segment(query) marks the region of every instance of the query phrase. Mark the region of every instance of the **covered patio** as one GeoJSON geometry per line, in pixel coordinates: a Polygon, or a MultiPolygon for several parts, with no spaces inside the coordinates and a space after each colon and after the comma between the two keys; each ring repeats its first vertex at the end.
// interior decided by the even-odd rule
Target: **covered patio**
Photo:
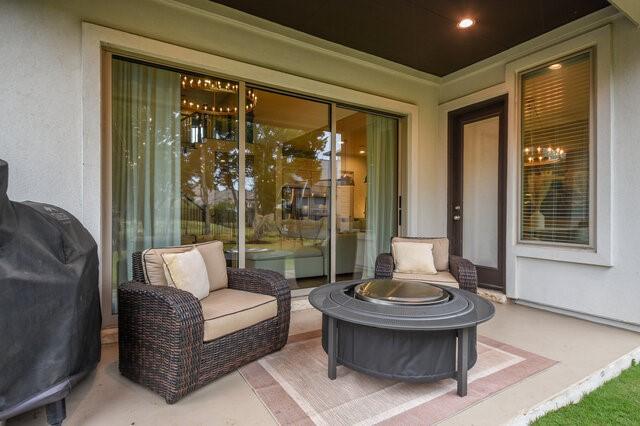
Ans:
{"type": "Polygon", "coordinates": [[[571,404],[640,360],[640,296],[638,258],[640,165],[640,7],[635,0],[307,0],[111,0],[0,0],[0,243],[0,361],[0,426],[36,425],[365,424],[527,425],[550,411],[571,404]]]}
{"type": "MultiPolygon", "coordinates": [[[[552,366],[449,416],[440,423],[444,425],[467,424],[485,425],[506,424],[526,424],[526,420],[531,420],[536,408],[554,397],[569,399],[590,387],[582,385],[567,392],[568,388],[587,379],[593,383],[621,368],[620,358],[640,356],[640,341],[636,333],[519,305],[509,304],[496,304],[496,318],[479,327],[479,334],[542,356],[556,362],[552,366]]],[[[184,398],[178,405],[167,405],[162,398],[148,390],[123,378],[117,371],[117,344],[106,344],[97,371],[75,389],[67,401],[68,425],[133,424],[137,425],[158,424],[178,425],[189,424],[210,424],[214,414],[216,424],[231,424],[254,425],[277,424],[276,420],[267,407],[239,372],[234,372],[184,398]]],[[[321,318],[318,312],[310,308],[305,299],[294,300],[290,336],[317,330],[321,327],[321,318]]],[[[45,422],[45,414],[43,408],[14,418],[7,424],[16,426],[41,425],[45,422]]],[[[341,386],[339,380],[333,385],[341,386]]],[[[371,415],[377,414],[372,408],[371,415]]]]}

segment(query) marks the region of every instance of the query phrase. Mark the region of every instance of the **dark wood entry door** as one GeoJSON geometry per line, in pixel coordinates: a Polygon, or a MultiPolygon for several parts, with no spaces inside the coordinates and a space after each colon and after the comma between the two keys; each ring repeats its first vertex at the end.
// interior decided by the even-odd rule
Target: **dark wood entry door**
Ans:
{"type": "Polygon", "coordinates": [[[507,120],[507,95],[497,98],[450,112],[448,119],[449,174],[448,179],[448,233],[452,253],[467,258],[476,264],[480,286],[505,291],[506,208],[507,120]]]}

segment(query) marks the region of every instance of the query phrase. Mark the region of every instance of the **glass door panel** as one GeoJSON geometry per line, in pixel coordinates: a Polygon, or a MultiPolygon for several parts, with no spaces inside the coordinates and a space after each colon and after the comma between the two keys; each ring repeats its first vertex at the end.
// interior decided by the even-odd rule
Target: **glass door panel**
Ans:
{"type": "Polygon", "coordinates": [[[232,250],[237,246],[238,178],[238,83],[172,70],[114,57],[111,64],[111,163],[112,167],[111,192],[112,215],[111,228],[111,260],[112,310],[116,312],[116,295],[117,285],[132,278],[131,253],[153,247],[162,247],[216,240],[224,241],[226,250],[232,250]]]}
{"type": "Polygon", "coordinates": [[[181,168],[181,244],[190,244],[216,240],[223,242],[228,266],[233,267],[237,266],[237,244],[238,234],[239,190],[238,97],[239,83],[187,73],[182,73],[181,78],[181,145],[182,149],[181,168]]]}
{"type": "Polygon", "coordinates": [[[330,108],[328,104],[248,87],[246,111],[246,166],[245,177],[246,199],[246,249],[245,260],[247,268],[260,268],[278,271],[286,277],[292,289],[312,287],[328,282],[330,275],[330,223],[331,153],[330,108]]]}
{"type": "Polygon", "coordinates": [[[499,183],[499,147],[500,118],[497,116],[463,125],[463,200],[464,214],[462,238],[463,257],[472,261],[474,264],[492,268],[498,268],[498,213],[499,201],[498,197],[499,183]]]}
{"type": "Polygon", "coordinates": [[[336,185],[337,196],[336,215],[336,263],[335,272],[337,281],[374,277],[375,258],[380,253],[389,251],[391,237],[397,234],[397,175],[398,119],[339,107],[336,110],[336,158],[338,175],[336,185]]]}

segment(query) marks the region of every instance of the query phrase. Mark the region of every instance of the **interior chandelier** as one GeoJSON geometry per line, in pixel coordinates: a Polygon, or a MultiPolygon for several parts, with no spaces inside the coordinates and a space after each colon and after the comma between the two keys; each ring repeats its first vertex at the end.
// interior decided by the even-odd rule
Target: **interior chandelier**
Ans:
{"type": "Polygon", "coordinates": [[[529,147],[524,148],[523,156],[525,157],[524,165],[529,166],[537,166],[555,163],[565,159],[566,158],[566,154],[564,150],[558,147],[554,148],[550,146],[545,148],[539,146],[534,149],[529,147]]]}
{"type": "MultiPolygon", "coordinates": [[[[238,108],[234,101],[236,97],[222,96],[216,96],[219,94],[237,94],[239,89],[239,85],[228,82],[193,76],[183,75],[181,79],[181,85],[183,89],[192,89],[201,90],[212,93],[211,104],[189,99],[185,96],[182,96],[181,103],[182,110],[191,113],[197,112],[212,115],[228,116],[237,114],[238,108]]],[[[249,112],[253,110],[257,104],[258,97],[250,88],[245,95],[245,111],[249,112]]]]}

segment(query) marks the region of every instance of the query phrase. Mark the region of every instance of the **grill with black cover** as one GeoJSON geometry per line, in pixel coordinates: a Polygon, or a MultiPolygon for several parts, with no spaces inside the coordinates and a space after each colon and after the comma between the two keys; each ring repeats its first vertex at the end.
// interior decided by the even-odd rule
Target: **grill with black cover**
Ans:
{"type": "Polygon", "coordinates": [[[53,425],[60,424],[65,416],[65,398],[75,384],[95,368],[100,358],[100,337],[101,319],[98,280],[98,259],[96,242],[79,221],[65,210],[52,205],[27,201],[23,202],[12,202],[7,197],[8,175],[8,164],[0,159],[0,343],[0,422],[40,406],[46,406],[48,422],[53,425]]]}

